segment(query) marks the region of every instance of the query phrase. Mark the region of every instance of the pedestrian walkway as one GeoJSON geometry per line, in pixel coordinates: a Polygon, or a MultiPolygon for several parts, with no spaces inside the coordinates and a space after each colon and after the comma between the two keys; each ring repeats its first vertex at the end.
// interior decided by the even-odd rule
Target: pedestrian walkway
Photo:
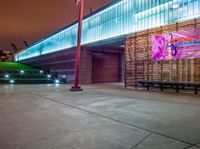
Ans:
{"type": "Polygon", "coordinates": [[[96,84],[83,86],[84,92],[69,92],[70,86],[64,85],[0,85],[0,149],[186,149],[200,149],[200,96],[198,95],[154,92],[150,91],[138,91],[130,89],[125,89],[118,84],[96,84]]]}

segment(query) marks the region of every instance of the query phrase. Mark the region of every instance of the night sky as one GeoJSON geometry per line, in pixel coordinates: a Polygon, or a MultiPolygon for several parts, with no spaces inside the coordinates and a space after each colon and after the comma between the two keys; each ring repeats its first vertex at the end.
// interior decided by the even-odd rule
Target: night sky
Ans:
{"type": "MultiPolygon", "coordinates": [[[[31,44],[58,30],[59,29],[76,20],[78,16],[78,7],[74,4],[74,0],[1,0],[0,5],[0,49],[11,49],[10,43],[15,43],[18,47],[23,48],[24,44],[21,42],[25,40],[30,44],[31,44]]],[[[85,14],[88,14],[90,9],[91,6],[93,10],[95,10],[110,2],[112,0],[85,0],[85,14]]]]}

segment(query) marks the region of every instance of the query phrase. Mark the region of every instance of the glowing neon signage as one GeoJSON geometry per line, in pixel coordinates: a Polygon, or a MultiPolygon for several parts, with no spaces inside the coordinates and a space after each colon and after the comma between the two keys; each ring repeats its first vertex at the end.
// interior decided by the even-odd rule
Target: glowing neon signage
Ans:
{"type": "Polygon", "coordinates": [[[198,29],[194,29],[177,32],[172,32],[167,34],[161,35],[156,35],[152,37],[152,44],[153,42],[152,49],[152,57],[153,61],[168,60],[186,59],[199,58],[200,58],[200,28],[196,28],[198,29]]]}

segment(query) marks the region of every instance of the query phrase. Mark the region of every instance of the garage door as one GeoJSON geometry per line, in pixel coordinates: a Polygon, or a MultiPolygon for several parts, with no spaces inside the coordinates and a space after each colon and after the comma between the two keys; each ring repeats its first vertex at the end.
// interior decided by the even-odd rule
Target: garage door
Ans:
{"type": "Polygon", "coordinates": [[[93,53],[92,62],[92,79],[93,83],[102,83],[115,82],[119,82],[120,80],[120,54],[112,53],[103,53],[95,52],[93,53]]]}

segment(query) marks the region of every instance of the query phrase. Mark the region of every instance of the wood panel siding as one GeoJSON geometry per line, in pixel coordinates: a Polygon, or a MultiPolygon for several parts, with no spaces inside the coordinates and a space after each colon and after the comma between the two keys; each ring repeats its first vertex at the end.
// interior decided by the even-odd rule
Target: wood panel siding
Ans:
{"type": "Polygon", "coordinates": [[[151,58],[152,52],[152,36],[158,34],[162,34],[195,28],[200,27],[200,19],[192,20],[160,27],[135,33],[126,39],[125,44],[125,86],[135,86],[137,89],[137,81],[143,80],[158,81],[167,81],[190,82],[200,82],[200,58],[192,59],[169,60],[167,61],[159,61],[153,62],[151,58]]]}

